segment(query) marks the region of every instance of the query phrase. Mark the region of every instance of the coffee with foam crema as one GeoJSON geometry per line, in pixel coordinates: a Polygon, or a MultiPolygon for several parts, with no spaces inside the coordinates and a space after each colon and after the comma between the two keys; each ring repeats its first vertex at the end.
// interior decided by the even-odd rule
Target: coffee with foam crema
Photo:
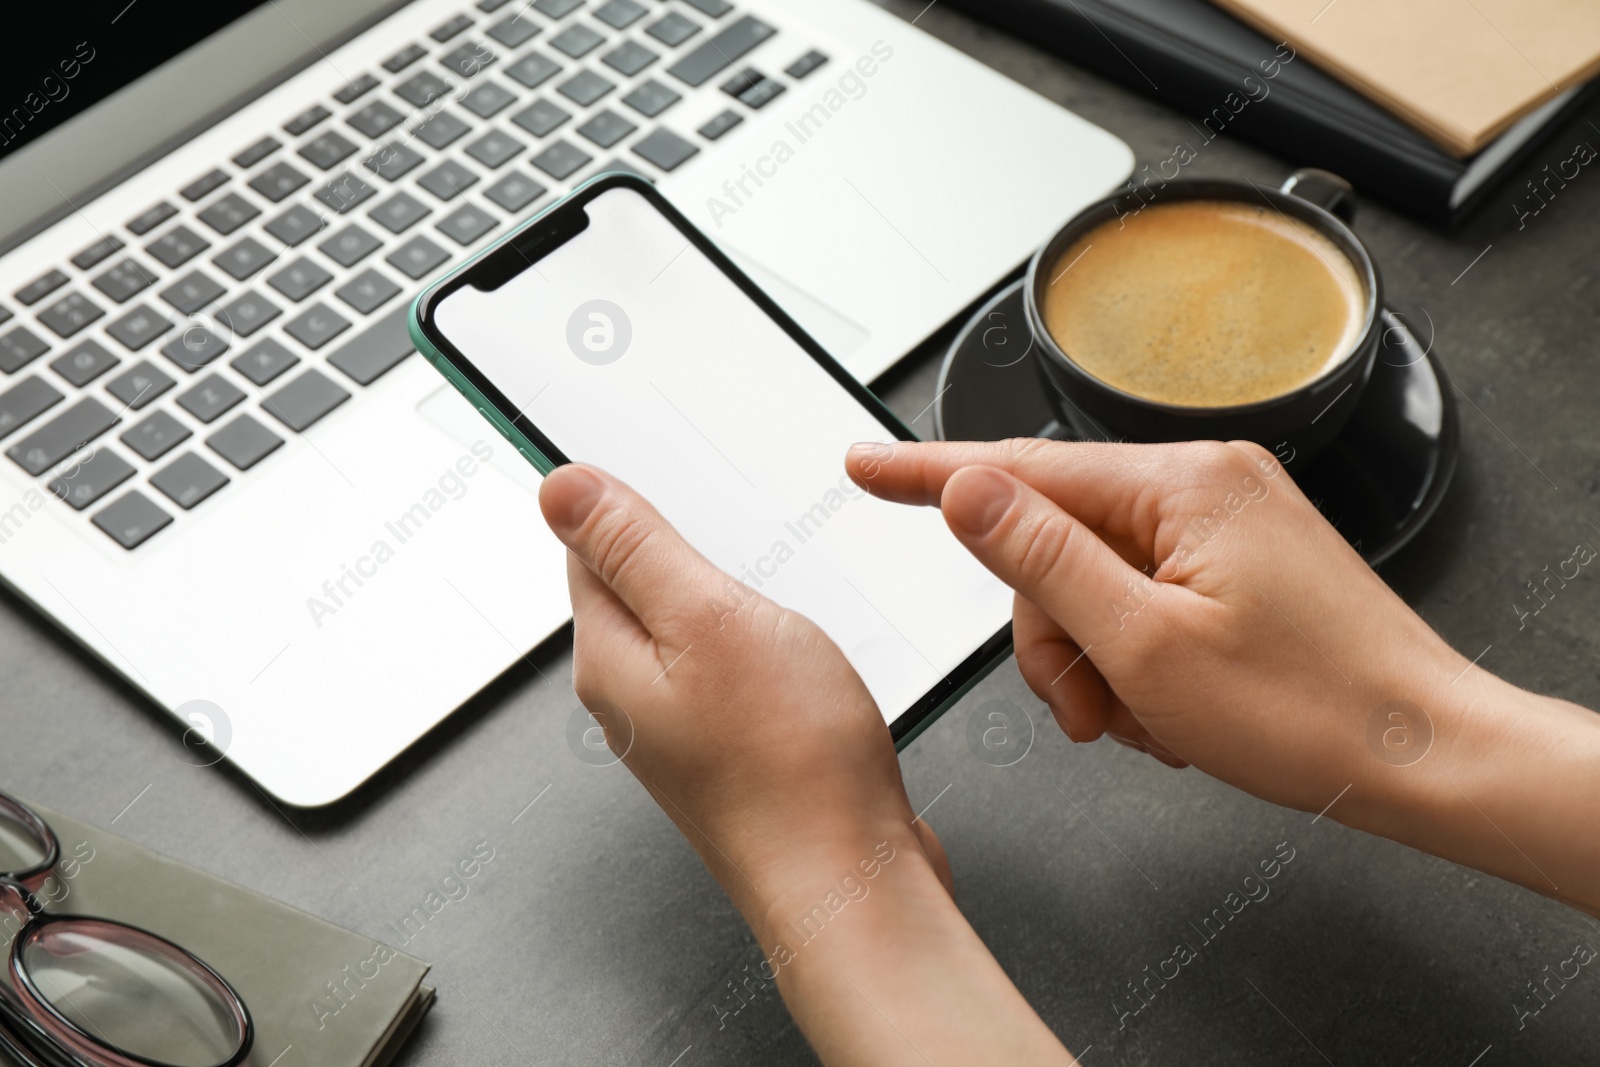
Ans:
{"type": "Polygon", "coordinates": [[[1222,407],[1275,398],[1313,381],[1342,360],[1360,340],[1367,313],[1364,281],[1349,257],[1313,226],[1268,207],[1224,200],[1199,200],[1152,205],[1133,216],[1105,222],[1074,242],[1055,261],[1039,308],[1049,333],[1072,361],[1097,379],[1135,396],[1179,406],[1222,407]]]}

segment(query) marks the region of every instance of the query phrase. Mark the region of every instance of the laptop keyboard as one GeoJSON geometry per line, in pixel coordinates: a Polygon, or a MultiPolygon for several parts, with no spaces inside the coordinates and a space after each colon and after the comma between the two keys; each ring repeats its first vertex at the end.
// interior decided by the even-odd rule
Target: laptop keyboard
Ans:
{"type": "Polygon", "coordinates": [[[803,46],[765,54],[788,65],[768,71],[740,63],[753,49],[780,35],[777,27],[722,0],[480,0],[416,40],[397,41],[393,54],[322,101],[309,101],[280,125],[61,263],[45,263],[0,313],[0,445],[8,458],[122,548],[132,552],[277,453],[287,438],[358,406],[350,403],[413,352],[405,317],[421,284],[582,179],[618,168],[658,179],[733,132],[744,119],[829,62],[826,54],[803,46]],[[674,126],[672,110],[697,92],[727,105],[693,130],[674,126]]]}

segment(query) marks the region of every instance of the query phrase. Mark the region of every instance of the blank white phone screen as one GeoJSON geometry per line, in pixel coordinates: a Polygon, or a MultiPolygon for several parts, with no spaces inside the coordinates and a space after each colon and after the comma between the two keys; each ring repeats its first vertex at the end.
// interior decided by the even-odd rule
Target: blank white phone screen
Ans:
{"type": "MultiPolygon", "coordinates": [[[[891,440],[887,430],[642,196],[630,189],[612,189],[587,203],[588,228],[492,293],[465,285],[436,304],[437,329],[569,458],[607,469],[643,494],[705,557],[747,586],[816,622],[843,650],[891,724],[1010,621],[1011,592],[958,545],[937,509],[890,504],[865,494],[845,475],[843,459],[852,442],[891,440]]],[[[723,623],[747,609],[748,594],[721,582],[706,588],[694,608],[723,623]]]]}

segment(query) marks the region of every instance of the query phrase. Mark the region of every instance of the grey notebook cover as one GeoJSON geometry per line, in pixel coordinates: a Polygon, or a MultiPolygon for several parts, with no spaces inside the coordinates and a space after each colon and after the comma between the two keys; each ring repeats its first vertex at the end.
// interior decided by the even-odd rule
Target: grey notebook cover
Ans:
{"type": "MultiPolygon", "coordinates": [[[[377,1067],[389,1061],[433,1001],[434,990],[421,983],[430,966],[413,957],[46,808],[33,807],[57,834],[63,855],[55,876],[66,890],[51,885],[46,899],[61,899],[50,911],[114,919],[150,930],[183,946],[226,977],[248,1005],[256,1025],[256,1040],[247,1067],[377,1067]]],[[[1,1052],[0,1067],[17,1067],[1,1052]]]]}

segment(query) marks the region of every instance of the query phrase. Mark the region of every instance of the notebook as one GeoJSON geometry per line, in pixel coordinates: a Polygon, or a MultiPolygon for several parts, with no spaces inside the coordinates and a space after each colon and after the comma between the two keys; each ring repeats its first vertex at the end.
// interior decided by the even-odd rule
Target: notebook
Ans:
{"type": "Polygon", "coordinates": [[[1525,115],[1600,72],[1600,2],[1586,0],[1214,0],[1218,4],[1275,39],[1286,39],[1307,57],[1419,129],[1458,159],[1476,154],[1525,115]]]}
{"type": "MultiPolygon", "coordinates": [[[[174,941],[213,967],[233,985],[252,1012],[257,1037],[245,1067],[385,1067],[432,1004],[435,990],[423,983],[429,965],[415,958],[54,811],[32,805],[58,835],[64,860],[54,877],[63,880],[67,896],[53,886],[48,896],[62,900],[52,911],[109,918],[141,927],[174,941]]],[[[3,1052],[0,1067],[17,1067],[3,1052]]]]}
{"type": "MultiPolygon", "coordinates": [[[[1268,37],[1207,0],[943,0],[1174,109],[1190,120],[1183,153],[1169,145],[1151,155],[1151,170],[1172,178],[1177,160],[1200,161],[1176,168],[1179,174],[1207,173],[1211,139],[1237,139],[1258,145],[1282,159],[1287,167],[1312,166],[1331,170],[1350,180],[1362,195],[1433,224],[1454,225],[1482,207],[1520,218],[1540,204],[1527,189],[1500,190],[1500,184],[1597,96],[1600,79],[1561,94],[1518,122],[1470,160],[1458,160],[1410,125],[1300,55],[1280,37],[1268,37]]],[[[1573,150],[1568,144],[1549,153],[1553,165],[1573,150]]]]}

